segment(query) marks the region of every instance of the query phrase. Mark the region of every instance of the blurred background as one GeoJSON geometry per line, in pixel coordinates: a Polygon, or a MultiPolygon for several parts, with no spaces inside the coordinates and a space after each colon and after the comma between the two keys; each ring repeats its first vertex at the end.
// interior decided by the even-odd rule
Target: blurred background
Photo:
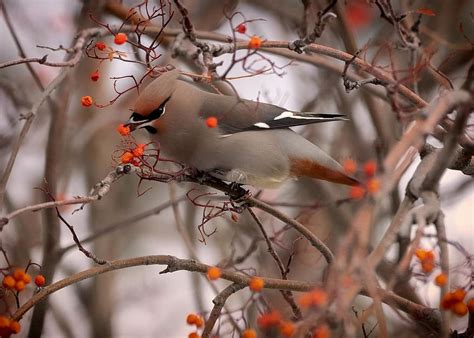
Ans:
{"type": "MultiPolygon", "coordinates": [[[[91,95],[97,103],[106,103],[115,97],[112,77],[128,75],[142,76],[144,69],[141,65],[114,60],[100,63],[100,81],[92,82],[89,75],[99,67],[98,60],[84,57],[52,96],[56,109],[45,103],[39,111],[21,148],[8,183],[0,215],[49,199],[37,187],[48,187],[57,200],[83,196],[115,166],[113,155],[122,141],[115,127],[128,118],[137,94],[131,91],[106,108],[80,106],[81,96],[91,95]]],[[[194,186],[187,184],[145,182],[138,188],[139,179],[132,175],[118,181],[106,197],[73,214],[74,206],[60,208],[62,215],[73,225],[80,240],[110,225],[125,221],[123,226],[84,245],[98,256],[109,260],[156,254],[168,254],[183,258],[195,258],[204,263],[214,265],[242,255],[254,246],[248,257],[234,268],[267,277],[278,277],[279,273],[253,221],[241,215],[236,223],[229,215],[215,219],[205,227],[218,230],[202,244],[197,227],[201,222],[202,211],[182,196],[194,186]],[[175,209],[168,207],[158,214],[133,222],[126,221],[169,201],[178,201],[175,209]]],[[[43,337],[185,337],[191,330],[185,321],[187,313],[210,311],[215,291],[202,275],[185,272],[157,275],[164,267],[148,266],[117,271],[75,284],[50,296],[43,337]]],[[[231,82],[241,97],[276,104],[291,110],[347,114],[351,121],[321,126],[314,125],[295,129],[341,162],[350,158],[362,163],[368,160],[380,160],[401,135],[411,114],[399,115],[384,96],[378,97],[363,88],[345,93],[340,72],[295,59],[281,73],[242,78],[231,82]],[[374,126],[374,116],[378,116],[381,126],[374,126]]],[[[4,0],[0,21],[0,63],[19,58],[19,52],[4,18],[7,14],[26,55],[30,57],[48,55],[48,61],[63,61],[65,51],[51,51],[37,46],[69,47],[79,30],[97,26],[89,14],[106,23],[119,26],[124,19],[112,11],[107,1],[39,0],[4,0]]],[[[472,61],[474,32],[471,1],[422,1],[403,0],[392,2],[398,14],[429,7],[436,15],[422,17],[419,34],[424,50],[432,53],[430,64],[445,74],[455,88],[459,88],[472,61]]],[[[183,1],[196,29],[232,36],[231,26],[223,13],[241,12],[248,19],[264,19],[246,24],[248,33],[267,40],[294,41],[301,34],[305,1],[258,0],[238,1],[183,1]]],[[[363,58],[386,68],[393,62],[401,71],[410,65],[410,52],[391,48],[397,39],[393,26],[382,19],[376,6],[365,1],[338,1],[335,8],[338,18],[331,21],[317,43],[352,53],[367,45],[363,58]]],[[[287,181],[280,189],[262,191],[260,197],[268,201],[307,205],[329,204],[320,208],[280,207],[283,211],[300,220],[334,249],[348,228],[358,204],[354,202],[337,205],[333,202],[347,197],[347,188],[309,180],[287,181]]],[[[35,82],[25,64],[0,69],[0,170],[3,171],[23,124],[19,117],[29,111],[41,94],[40,84],[46,87],[62,69],[31,63],[40,83],[35,82]]],[[[54,247],[63,248],[73,244],[71,235],[51,211],[27,212],[14,219],[0,234],[3,247],[14,266],[25,266],[29,259],[41,264],[45,251],[45,230],[55,222],[60,230],[54,247]]],[[[449,239],[458,243],[469,253],[473,252],[474,187],[472,178],[457,171],[448,171],[441,180],[440,193],[449,239]]],[[[325,263],[319,253],[290,230],[275,237],[276,246],[284,261],[294,253],[290,279],[321,281],[325,263]]],[[[375,242],[390,221],[419,159],[412,164],[389,199],[382,201],[372,237],[375,242]]],[[[58,280],[92,266],[91,262],[73,246],[59,258],[53,278],[58,280]]],[[[429,103],[444,89],[428,69],[417,74],[417,92],[429,103]]],[[[172,64],[184,71],[198,74],[202,71],[186,57],[172,58],[170,42],[159,47],[158,65],[172,64]]],[[[427,277],[410,281],[425,304],[437,307],[438,290],[427,277]]],[[[289,316],[291,311],[277,291],[264,291],[262,295],[267,302],[289,316]]],[[[411,336],[410,324],[394,316],[389,327],[394,337],[411,336]]],[[[229,298],[228,309],[239,311],[252,296],[247,289],[229,298]]],[[[327,2],[310,0],[307,18],[309,30],[313,26],[316,14],[327,2]]],[[[269,233],[277,233],[285,225],[267,215],[258,213],[269,233]]],[[[453,281],[468,282],[471,266],[463,266],[454,271],[453,281]]],[[[292,59],[265,53],[276,65],[285,66],[292,59]]],[[[452,267],[465,260],[457,250],[450,250],[452,267]]],[[[23,330],[18,336],[26,336],[32,314],[31,310],[22,321],[23,330]]],[[[168,28],[180,28],[180,13],[176,10],[168,28]]],[[[136,51],[126,44],[115,48],[127,53],[128,58],[133,59],[136,51]]],[[[452,321],[453,327],[462,330],[468,324],[466,317],[452,321]]],[[[225,63],[217,71],[225,70],[231,59],[229,54],[215,59],[225,63]]],[[[247,75],[238,64],[227,76],[247,75]]],[[[250,320],[256,316],[256,307],[250,307],[244,316],[250,320]]],[[[361,296],[356,306],[362,312],[368,301],[361,296]]],[[[121,1],[125,9],[139,4],[135,1],[121,1]]],[[[422,244],[430,249],[435,242],[427,238],[422,244]]],[[[229,283],[218,281],[213,284],[220,290],[229,283]]],[[[327,58],[329,65],[343,66],[340,62],[327,58]]],[[[144,131],[136,139],[148,142],[144,131]]],[[[24,302],[32,293],[24,293],[20,299],[24,302]]],[[[113,36],[102,40],[112,46],[113,36]]],[[[242,314],[235,313],[243,328],[242,314]]],[[[432,145],[440,146],[439,140],[432,138],[432,145]]],[[[233,91],[222,84],[228,95],[233,91]]],[[[228,329],[221,336],[231,336],[228,329]]],[[[467,132],[473,133],[472,122],[467,132]]]]}

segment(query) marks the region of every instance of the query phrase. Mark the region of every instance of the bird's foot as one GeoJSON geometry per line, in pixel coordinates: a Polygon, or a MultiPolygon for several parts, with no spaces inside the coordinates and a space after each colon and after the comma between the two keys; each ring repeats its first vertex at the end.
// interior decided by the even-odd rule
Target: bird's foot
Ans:
{"type": "Polygon", "coordinates": [[[250,191],[245,189],[242,187],[243,185],[239,183],[235,182],[231,182],[229,186],[230,189],[227,195],[229,195],[232,204],[235,208],[240,209],[244,207],[248,202],[248,200],[252,195],[250,191]]]}

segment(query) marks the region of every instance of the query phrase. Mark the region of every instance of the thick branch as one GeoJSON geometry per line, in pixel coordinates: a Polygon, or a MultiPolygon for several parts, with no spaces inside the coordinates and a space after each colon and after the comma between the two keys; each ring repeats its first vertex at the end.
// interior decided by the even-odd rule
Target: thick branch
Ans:
{"type": "MultiPolygon", "coordinates": [[[[182,259],[167,255],[156,255],[154,256],[146,256],[120,260],[111,261],[107,264],[91,268],[78,273],[47,286],[42,289],[22,305],[13,315],[13,320],[19,320],[23,317],[25,313],[52,293],[83,280],[97,276],[104,273],[136,266],[151,265],[167,265],[167,268],[160,273],[165,273],[185,270],[186,271],[197,272],[206,274],[210,266],[192,260],[182,259]]],[[[265,288],[271,289],[301,291],[309,291],[314,286],[306,281],[282,280],[271,278],[262,278],[265,284],[265,288]]],[[[252,277],[231,271],[223,270],[221,279],[228,280],[240,285],[248,285],[252,277]]]]}

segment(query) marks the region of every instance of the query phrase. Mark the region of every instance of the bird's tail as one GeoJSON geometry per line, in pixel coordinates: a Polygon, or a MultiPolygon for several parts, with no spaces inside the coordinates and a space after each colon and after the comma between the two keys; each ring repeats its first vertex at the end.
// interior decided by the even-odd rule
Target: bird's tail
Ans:
{"type": "Polygon", "coordinates": [[[343,184],[351,186],[355,186],[360,184],[360,182],[354,178],[349,176],[341,171],[332,169],[322,165],[318,163],[308,159],[292,159],[291,174],[294,176],[306,176],[311,178],[323,180],[336,183],[343,184]]]}

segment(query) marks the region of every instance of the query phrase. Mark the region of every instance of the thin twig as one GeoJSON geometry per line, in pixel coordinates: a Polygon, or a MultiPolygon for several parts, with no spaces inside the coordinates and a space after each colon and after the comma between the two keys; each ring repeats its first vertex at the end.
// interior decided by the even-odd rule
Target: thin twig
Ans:
{"type": "Polygon", "coordinates": [[[112,184],[123,176],[134,171],[133,167],[129,165],[120,165],[114,170],[108,173],[91,191],[90,196],[76,198],[68,200],[46,202],[33,205],[18,209],[0,218],[0,231],[2,230],[3,226],[7,224],[10,220],[27,211],[35,211],[54,208],[65,205],[81,204],[83,208],[84,205],[94,201],[99,200],[109,192],[112,184]]]}
{"type": "Polygon", "coordinates": [[[220,316],[222,310],[225,305],[228,298],[233,294],[246,287],[246,284],[233,283],[226,288],[217,295],[213,300],[214,306],[205,324],[204,329],[202,333],[202,338],[208,338],[210,335],[215,324],[217,320],[220,316]]]}
{"type": "Polygon", "coordinates": [[[257,199],[250,197],[248,200],[249,204],[266,212],[280,220],[290,225],[297,231],[305,237],[311,244],[314,247],[323,255],[329,265],[334,259],[334,255],[324,242],[323,242],[313,233],[301,223],[289,217],[283,213],[267,204],[257,199]]]}
{"type": "MultiPolygon", "coordinates": [[[[274,249],[272,243],[267,234],[262,224],[256,215],[251,208],[247,208],[247,210],[258,226],[260,231],[262,234],[266,242],[268,251],[275,261],[280,271],[281,277],[283,280],[287,280],[288,270],[285,266],[280,258],[274,249]]],[[[299,320],[302,319],[302,314],[300,309],[296,303],[292,294],[291,291],[283,291],[282,289],[281,293],[286,302],[289,304],[293,312],[295,319],[299,320]]]]}

